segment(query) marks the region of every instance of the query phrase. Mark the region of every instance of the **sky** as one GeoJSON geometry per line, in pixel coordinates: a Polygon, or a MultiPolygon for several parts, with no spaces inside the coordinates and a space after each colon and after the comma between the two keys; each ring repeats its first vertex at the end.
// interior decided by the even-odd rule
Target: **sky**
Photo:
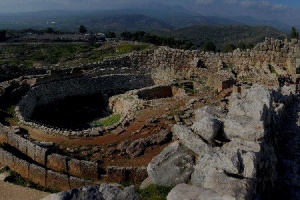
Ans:
{"type": "Polygon", "coordinates": [[[251,16],[259,19],[278,20],[291,24],[300,22],[300,0],[226,0],[155,0],[0,0],[0,13],[5,13],[26,11],[51,10],[55,9],[78,10],[87,10],[91,9],[95,10],[108,9],[114,9],[134,7],[138,7],[138,6],[156,3],[161,3],[169,5],[179,5],[191,11],[196,12],[202,15],[213,16],[243,16],[241,15],[251,16]]]}

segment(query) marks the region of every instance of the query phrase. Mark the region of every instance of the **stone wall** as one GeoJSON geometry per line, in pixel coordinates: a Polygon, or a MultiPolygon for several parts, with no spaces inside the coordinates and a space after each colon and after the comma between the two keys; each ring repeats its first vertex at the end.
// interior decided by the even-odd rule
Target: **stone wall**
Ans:
{"type": "MultiPolygon", "coordinates": [[[[177,142],[173,143],[167,147],[149,163],[147,169],[150,180],[156,184],[174,186],[181,183],[189,183],[200,190],[211,191],[215,192],[220,198],[225,196],[235,199],[271,199],[275,189],[274,185],[277,178],[277,161],[275,147],[278,134],[276,132],[279,128],[280,122],[283,120],[285,107],[289,105],[293,98],[293,94],[289,93],[294,89],[287,90],[284,86],[281,91],[270,91],[258,85],[255,85],[239,94],[233,94],[230,99],[229,112],[225,114],[221,108],[217,107],[205,107],[195,111],[195,119],[193,125],[190,127],[179,125],[173,126],[173,133],[178,138],[177,142]],[[193,159],[192,155],[196,155],[196,159],[193,159]]],[[[205,192],[197,198],[204,198],[205,192]]],[[[184,193],[188,191],[180,191],[184,193]]]]}
{"type": "Polygon", "coordinates": [[[30,180],[35,183],[53,189],[66,190],[83,186],[89,184],[93,184],[93,182],[105,179],[107,181],[122,183],[122,182],[131,181],[140,182],[146,178],[147,174],[146,169],[137,167],[136,168],[126,167],[107,167],[104,172],[99,168],[103,167],[99,163],[72,158],[52,152],[52,150],[38,145],[24,138],[17,134],[13,133],[9,127],[1,126],[0,131],[0,143],[7,145],[19,151],[18,156],[16,156],[12,153],[0,147],[0,163],[8,166],[11,170],[15,171],[25,178],[30,180]],[[27,160],[24,157],[28,157],[27,160]],[[29,159],[33,159],[30,162],[29,159]]]}
{"type": "Polygon", "coordinates": [[[78,131],[58,129],[54,127],[49,127],[48,125],[35,122],[30,119],[36,106],[45,105],[59,99],[64,99],[65,97],[90,95],[99,93],[104,95],[107,93],[117,93],[124,92],[130,90],[147,87],[154,84],[150,76],[148,75],[135,75],[126,74],[122,75],[111,75],[96,77],[90,77],[76,78],[59,81],[44,83],[46,84],[40,84],[35,87],[32,87],[26,95],[22,99],[19,103],[16,109],[17,115],[20,120],[20,122],[48,132],[57,133],[68,136],[80,136],[92,134],[98,132],[91,129],[84,131],[78,131]]]}

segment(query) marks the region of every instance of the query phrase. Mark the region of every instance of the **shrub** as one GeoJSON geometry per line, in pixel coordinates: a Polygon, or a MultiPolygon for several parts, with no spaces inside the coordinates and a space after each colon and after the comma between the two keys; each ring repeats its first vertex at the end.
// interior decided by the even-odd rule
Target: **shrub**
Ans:
{"type": "Polygon", "coordinates": [[[171,191],[172,187],[166,186],[160,186],[153,184],[150,185],[144,189],[138,190],[139,193],[141,197],[141,199],[146,200],[166,200],[166,198],[169,192],[171,191]]]}

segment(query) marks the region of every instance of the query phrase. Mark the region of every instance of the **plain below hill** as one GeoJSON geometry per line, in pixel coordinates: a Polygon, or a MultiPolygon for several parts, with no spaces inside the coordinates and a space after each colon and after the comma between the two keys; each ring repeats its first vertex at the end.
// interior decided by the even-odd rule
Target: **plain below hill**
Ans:
{"type": "Polygon", "coordinates": [[[265,26],[257,26],[235,25],[201,25],[195,26],[185,28],[181,28],[170,31],[159,33],[162,35],[170,35],[174,37],[187,40],[192,42],[198,47],[202,47],[207,41],[211,41],[216,45],[218,49],[222,50],[226,45],[231,44],[238,46],[238,44],[242,43],[249,44],[256,44],[263,41],[266,37],[282,39],[286,38],[286,34],[274,28],[265,26]]]}

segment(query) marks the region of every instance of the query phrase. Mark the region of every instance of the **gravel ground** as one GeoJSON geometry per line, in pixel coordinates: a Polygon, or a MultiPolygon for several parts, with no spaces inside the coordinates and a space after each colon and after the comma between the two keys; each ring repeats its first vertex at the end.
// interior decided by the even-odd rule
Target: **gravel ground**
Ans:
{"type": "Polygon", "coordinates": [[[1,181],[0,182],[0,200],[39,200],[43,198],[48,195],[49,195],[49,193],[43,192],[36,190],[20,186],[5,182],[1,181]]]}

